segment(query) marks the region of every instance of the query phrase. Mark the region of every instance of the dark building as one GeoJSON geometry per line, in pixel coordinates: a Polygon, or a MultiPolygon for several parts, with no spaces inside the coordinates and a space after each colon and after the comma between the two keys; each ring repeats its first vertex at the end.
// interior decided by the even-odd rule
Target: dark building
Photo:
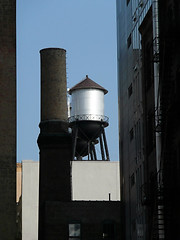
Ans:
{"type": "Polygon", "coordinates": [[[143,130],[144,124],[143,95],[142,62],[142,55],[141,36],[139,32],[139,28],[148,12],[152,4],[146,2],[141,8],[137,1],[124,1],[117,0],[117,44],[118,70],[119,120],[120,123],[119,128],[120,149],[121,195],[123,218],[123,224],[124,234],[123,239],[145,239],[147,232],[148,232],[146,222],[146,209],[141,203],[141,189],[145,182],[145,163],[143,130]]]}
{"type": "Polygon", "coordinates": [[[146,0],[139,1],[133,0],[117,0],[118,72],[120,127],[120,152],[121,174],[121,193],[124,218],[124,239],[179,239],[179,188],[180,181],[179,176],[180,151],[179,153],[180,141],[179,129],[180,127],[178,102],[179,104],[179,71],[180,49],[179,44],[180,32],[180,3],[174,0],[170,1],[146,0]]]}
{"type": "Polygon", "coordinates": [[[41,112],[40,133],[38,139],[38,143],[40,151],[40,169],[39,192],[39,240],[74,239],[99,239],[116,240],[120,239],[120,201],[72,201],[71,184],[71,162],[73,157],[73,138],[71,133],[68,129],[67,100],[66,73],[66,50],[57,48],[48,48],[40,51],[41,57],[41,112]]]}
{"type": "Polygon", "coordinates": [[[71,240],[75,239],[77,240],[84,239],[88,240],[95,239],[100,240],[105,239],[107,240],[120,239],[120,202],[116,201],[73,201],[69,202],[46,202],[46,211],[49,217],[46,220],[46,227],[44,230],[46,238],[44,239],[49,239],[53,240],[58,239],[62,240],[67,239],[71,240]]]}
{"type": "Polygon", "coordinates": [[[4,240],[15,239],[16,223],[16,0],[1,0],[0,3],[0,238],[4,240]]]}
{"type": "Polygon", "coordinates": [[[180,2],[177,0],[166,0],[164,1],[160,0],[159,3],[160,35],[160,88],[161,94],[162,116],[162,158],[163,180],[164,209],[165,225],[165,235],[166,239],[180,239],[180,204],[179,206],[180,198],[180,128],[180,106],[179,108],[180,100],[180,45],[180,2]]]}

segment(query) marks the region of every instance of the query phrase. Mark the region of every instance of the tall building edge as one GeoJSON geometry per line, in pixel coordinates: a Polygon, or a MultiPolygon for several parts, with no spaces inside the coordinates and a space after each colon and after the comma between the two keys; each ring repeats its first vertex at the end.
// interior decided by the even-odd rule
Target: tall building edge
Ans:
{"type": "Polygon", "coordinates": [[[175,197],[179,192],[179,187],[180,181],[178,176],[180,156],[179,147],[180,138],[179,111],[177,108],[179,101],[179,67],[180,51],[179,42],[180,36],[179,32],[180,20],[179,15],[180,9],[180,5],[179,1],[173,0],[168,1],[156,0],[144,0],[140,1],[128,0],[116,0],[117,14],[117,45],[119,108],[119,121],[121,176],[121,192],[122,206],[124,206],[124,229],[125,239],[178,239],[180,235],[179,229],[179,198],[175,197]]]}
{"type": "Polygon", "coordinates": [[[1,114],[0,121],[0,188],[0,217],[0,231],[1,239],[8,240],[14,240],[16,235],[16,1],[14,0],[9,1],[5,0],[0,1],[0,8],[1,12],[0,19],[0,31],[1,29],[0,38],[0,110],[1,114]]]}
{"type": "Polygon", "coordinates": [[[119,45],[120,39],[119,33],[120,21],[121,21],[120,16],[120,12],[119,14],[120,8],[120,4],[121,4],[119,0],[116,0],[116,28],[117,36],[116,34],[117,46],[117,76],[118,82],[117,80],[118,94],[118,120],[119,138],[119,165],[120,171],[119,169],[120,175],[120,187],[121,205],[121,220],[122,218],[121,225],[121,238],[125,240],[125,233],[124,228],[125,230],[125,221],[122,219],[125,219],[125,214],[124,197],[124,188],[123,171],[123,163],[122,158],[123,160],[122,143],[123,145],[122,136],[123,129],[122,125],[123,123],[121,117],[122,119],[123,113],[123,108],[121,108],[122,103],[123,101],[122,94],[120,94],[121,88],[119,78],[120,80],[120,49],[120,43],[119,45]]]}
{"type": "Polygon", "coordinates": [[[180,180],[179,176],[180,168],[180,108],[179,110],[180,97],[179,93],[180,89],[180,64],[179,66],[180,58],[180,44],[179,46],[180,38],[180,2],[175,0],[164,0],[166,1],[159,0],[159,12],[160,34],[160,79],[161,83],[160,88],[161,93],[162,115],[161,131],[162,133],[162,163],[163,169],[162,173],[163,177],[164,214],[166,239],[180,239],[180,208],[179,204],[180,198],[179,194],[180,190],[180,180]]]}

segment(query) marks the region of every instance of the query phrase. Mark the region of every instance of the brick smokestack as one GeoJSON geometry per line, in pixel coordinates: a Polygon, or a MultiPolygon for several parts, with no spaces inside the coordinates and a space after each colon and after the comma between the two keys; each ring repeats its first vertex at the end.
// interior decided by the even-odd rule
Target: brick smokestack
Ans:
{"type": "Polygon", "coordinates": [[[57,48],[50,48],[46,49],[42,49],[40,52],[41,56],[41,121],[50,120],[54,120],[67,121],[68,116],[67,109],[67,96],[66,91],[67,93],[66,72],[66,50],[57,48]]]}
{"type": "Polygon", "coordinates": [[[72,158],[72,145],[71,136],[68,132],[68,127],[67,94],[66,71],[66,52],[64,49],[54,48],[40,50],[41,62],[41,112],[40,133],[38,139],[38,143],[40,151],[40,171],[39,194],[39,240],[43,240],[47,239],[47,231],[46,224],[48,221],[49,217],[46,211],[46,204],[60,201],[66,202],[71,201],[71,190],[70,167],[70,162],[72,158]]]}

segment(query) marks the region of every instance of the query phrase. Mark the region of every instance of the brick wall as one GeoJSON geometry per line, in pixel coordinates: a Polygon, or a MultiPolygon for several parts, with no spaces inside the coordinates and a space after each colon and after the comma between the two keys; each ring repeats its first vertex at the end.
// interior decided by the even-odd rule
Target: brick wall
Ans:
{"type": "Polygon", "coordinates": [[[83,239],[90,240],[94,239],[99,240],[103,239],[103,223],[110,221],[114,223],[114,239],[119,240],[121,239],[121,205],[120,201],[83,201],[61,202],[53,202],[47,201],[45,205],[45,215],[44,219],[45,225],[44,240],[54,240],[59,239],[61,240],[68,239],[68,224],[70,223],[77,222],[81,224],[81,238],[83,239]]]}
{"type": "Polygon", "coordinates": [[[16,158],[16,0],[1,0],[0,3],[0,239],[5,240],[15,239],[15,214],[16,210],[15,197],[15,187],[16,179],[15,181],[16,158]]]}

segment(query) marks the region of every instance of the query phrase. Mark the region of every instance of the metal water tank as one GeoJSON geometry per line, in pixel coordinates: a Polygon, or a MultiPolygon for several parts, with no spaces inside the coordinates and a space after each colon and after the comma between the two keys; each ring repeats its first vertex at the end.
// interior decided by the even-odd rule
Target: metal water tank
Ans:
{"type": "Polygon", "coordinates": [[[70,116],[69,120],[70,126],[76,125],[80,126],[81,133],[81,137],[88,139],[95,139],[98,137],[100,128],[103,124],[104,128],[108,126],[108,119],[109,118],[104,115],[104,96],[108,91],[104,88],[92,80],[86,74],[86,78],[82,81],[73,87],[69,90],[69,94],[71,95],[71,107],[70,116]]]}
{"type": "Polygon", "coordinates": [[[104,114],[104,96],[108,91],[104,88],[92,80],[86,75],[85,79],[77,84],[68,91],[71,96],[71,107],[69,121],[69,126],[72,130],[73,148],[73,155],[72,160],[78,160],[82,160],[83,157],[88,156],[88,160],[97,160],[96,149],[98,144],[100,146],[101,156],[101,160],[109,160],[109,155],[105,132],[104,128],[108,126],[108,118],[104,114]]]}

